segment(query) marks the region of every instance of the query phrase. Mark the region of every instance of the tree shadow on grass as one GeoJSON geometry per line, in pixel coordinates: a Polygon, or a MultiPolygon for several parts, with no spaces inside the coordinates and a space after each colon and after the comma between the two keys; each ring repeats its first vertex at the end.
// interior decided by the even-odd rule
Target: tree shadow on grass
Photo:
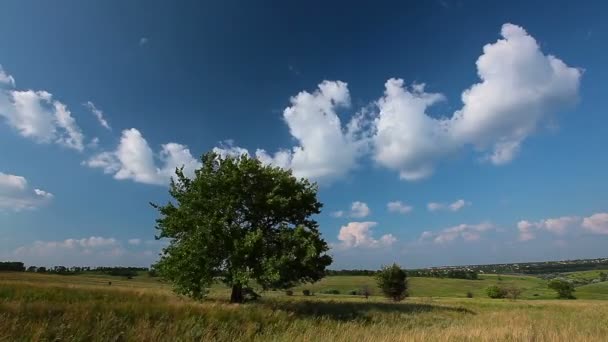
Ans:
{"type": "Polygon", "coordinates": [[[341,321],[350,321],[355,320],[370,321],[373,312],[414,315],[426,312],[456,312],[474,315],[475,312],[462,307],[454,307],[417,303],[411,303],[403,302],[399,303],[363,302],[312,301],[297,301],[281,302],[275,301],[262,303],[273,310],[280,310],[290,312],[298,316],[319,318],[324,317],[341,321]]]}

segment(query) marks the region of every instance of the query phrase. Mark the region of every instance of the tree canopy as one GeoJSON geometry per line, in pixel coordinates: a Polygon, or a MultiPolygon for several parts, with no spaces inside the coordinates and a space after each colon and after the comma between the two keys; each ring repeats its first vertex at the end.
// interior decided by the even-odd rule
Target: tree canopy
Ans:
{"type": "Polygon", "coordinates": [[[391,299],[396,302],[402,300],[408,296],[408,291],[407,273],[400,266],[394,263],[392,265],[383,267],[376,275],[378,286],[386,297],[391,299]]]}
{"type": "Polygon", "coordinates": [[[181,169],[176,169],[176,177],[171,181],[169,193],[175,199],[163,206],[152,204],[160,213],[156,227],[159,232],[157,239],[167,238],[170,244],[162,251],[160,260],[155,267],[160,275],[172,282],[176,292],[198,299],[204,298],[210,285],[218,279],[232,288],[231,302],[243,302],[243,290],[253,282],[267,289],[289,288],[300,282],[311,282],[321,279],[325,274],[325,269],[333,261],[327,253],[328,245],[321,237],[317,223],[311,216],[319,213],[322,205],[317,199],[317,185],[305,179],[296,179],[290,171],[262,164],[259,160],[244,155],[237,157],[224,157],[211,152],[203,155],[201,168],[196,170],[193,178],[188,178],[181,169]]]}

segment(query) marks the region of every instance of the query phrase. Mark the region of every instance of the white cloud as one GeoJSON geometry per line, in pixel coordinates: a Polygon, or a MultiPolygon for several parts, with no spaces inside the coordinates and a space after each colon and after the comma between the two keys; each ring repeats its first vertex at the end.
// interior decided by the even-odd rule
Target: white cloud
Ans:
{"type": "Polygon", "coordinates": [[[485,222],[478,224],[462,224],[444,229],[438,232],[434,232],[426,231],[421,234],[420,239],[422,241],[426,241],[431,240],[435,243],[441,244],[450,242],[460,238],[466,241],[478,241],[481,237],[482,233],[492,230],[495,230],[495,226],[491,223],[485,222]]]}
{"type": "Polygon", "coordinates": [[[11,89],[14,85],[14,79],[10,76],[6,75],[0,66],[0,85],[4,84],[12,87],[7,89],[0,87],[0,117],[4,118],[8,125],[17,131],[21,136],[32,139],[39,143],[57,143],[79,151],[84,149],[84,135],[66,106],[53,98],[52,94],[46,91],[20,90],[11,89]]]}
{"type": "Polygon", "coordinates": [[[312,93],[304,91],[291,98],[291,106],[284,109],[283,116],[292,136],[298,141],[298,145],[289,150],[281,150],[272,155],[261,149],[256,150],[256,157],[266,163],[293,170],[295,176],[308,178],[319,181],[330,181],[343,176],[355,167],[357,159],[364,151],[366,147],[365,140],[359,136],[362,132],[362,116],[355,116],[344,128],[336,112],[337,108],[350,106],[350,96],[346,82],[325,81],[318,85],[318,90],[312,93]]]}
{"type": "Polygon", "coordinates": [[[5,72],[2,66],[0,64],[0,85],[6,85],[10,87],[15,87],[15,81],[13,77],[5,72]]]}
{"type": "Polygon", "coordinates": [[[102,111],[96,107],[94,103],[90,101],[89,101],[85,103],[84,102],[84,106],[89,109],[94,116],[95,116],[98,121],[100,125],[108,130],[112,130],[109,124],[105,118],[104,115],[103,111],[102,111]]]}
{"type": "Polygon", "coordinates": [[[140,245],[142,241],[138,238],[133,238],[135,239],[130,239],[128,240],[128,244],[133,245],[140,245]]]}
{"type": "Polygon", "coordinates": [[[341,242],[337,247],[346,248],[354,248],[359,247],[368,248],[383,247],[390,246],[398,240],[391,234],[382,235],[379,239],[375,239],[373,236],[372,228],[376,226],[378,222],[349,222],[346,226],[342,226],[339,233],[338,238],[341,242]]]}
{"type": "Polygon", "coordinates": [[[582,226],[585,229],[593,233],[607,235],[608,233],[608,213],[597,213],[583,219],[582,226]]]}
{"type": "MultiPolygon", "coordinates": [[[[135,239],[128,240],[126,244],[113,237],[92,236],[85,238],[73,238],[57,241],[37,241],[20,247],[14,250],[11,255],[3,255],[3,257],[17,258],[31,265],[48,266],[57,265],[74,266],[78,265],[89,266],[99,266],[103,265],[112,266],[120,265],[129,266],[137,266],[148,265],[155,261],[157,253],[148,249],[143,251],[133,249],[135,239]]],[[[158,245],[154,247],[160,249],[162,245],[158,245]]]]}
{"type": "Polygon", "coordinates": [[[528,241],[536,238],[536,232],[543,230],[558,235],[565,235],[569,229],[581,223],[580,218],[573,216],[562,216],[564,217],[546,219],[535,222],[531,222],[526,220],[522,220],[517,223],[517,227],[519,231],[519,241],[528,241]]]}
{"type": "Polygon", "coordinates": [[[221,142],[219,147],[213,147],[213,152],[221,156],[222,158],[231,157],[235,158],[240,156],[245,155],[249,156],[249,153],[247,149],[240,147],[234,145],[234,141],[230,139],[221,142]]]}
{"type": "Polygon", "coordinates": [[[463,200],[464,199],[459,199],[451,203],[447,203],[431,202],[427,204],[427,209],[432,212],[437,211],[444,210],[448,210],[454,212],[460,211],[462,209],[467,206],[471,206],[471,202],[463,200]]]}
{"type": "Polygon", "coordinates": [[[83,164],[93,168],[102,168],[105,173],[113,174],[116,180],[130,179],[136,182],[148,184],[166,185],[174,174],[176,168],[184,166],[184,173],[189,176],[193,175],[195,169],[200,168],[201,163],[193,158],[187,146],[175,143],[169,143],[161,145],[161,151],[156,156],[140,132],[136,128],[123,131],[119,145],[115,151],[108,151],[96,154],[83,164]],[[160,160],[160,165],[156,164],[156,159],[160,160]]]}
{"type": "Polygon", "coordinates": [[[562,107],[570,105],[577,100],[581,71],[568,66],[554,56],[543,54],[534,38],[528,35],[523,28],[510,24],[504,24],[501,31],[503,38],[484,47],[484,52],[477,61],[477,69],[481,82],[473,85],[462,93],[463,107],[450,117],[434,118],[425,113],[427,108],[443,98],[442,94],[426,93],[423,85],[415,85],[408,90],[401,79],[389,79],[385,85],[385,94],[377,103],[379,112],[374,122],[375,131],[373,136],[374,158],[379,164],[392,169],[398,170],[402,179],[415,180],[430,176],[440,160],[467,145],[472,145],[479,151],[491,151],[484,157],[497,165],[511,161],[521,148],[523,141],[537,129],[540,123],[562,107]]]}
{"type": "Polygon", "coordinates": [[[146,37],[141,37],[139,41],[139,46],[143,46],[147,44],[149,41],[150,40],[146,37]]]}
{"type": "Polygon", "coordinates": [[[24,210],[37,208],[49,202],[54,196],[50,193],[36,188],[32,189],[28,184],[27,180],[23,177],[0,172],[0,211],[5,210],[19,211],[24,210]]]}
{"type": "Polygon", "coordinates": [[[346,212],[342,210],[331,212],[331,216],[338,218],[347,216],[353,218],[363,218],[369,216],[371,213],[371,211],[366,203],[359,201],[354,201],[351,206],[350,211],[346,212]]]}
{"type": "Polygon", "coordinates": [[[400,201],[393,201],[388,203],[387,204],[387,208],[389,212],[392,212],[404,214],[410,213],[413,209],[413,207],[404,203],[400,201]]]}

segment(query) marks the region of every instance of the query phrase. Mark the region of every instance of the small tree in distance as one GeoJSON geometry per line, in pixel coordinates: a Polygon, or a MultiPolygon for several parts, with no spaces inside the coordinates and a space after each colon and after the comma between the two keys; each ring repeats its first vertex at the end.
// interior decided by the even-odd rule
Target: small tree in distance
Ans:
{"type": "Polygon", "coordinates": [[[176,178],[171,181],[169,193],[175,200],[163,206],[152,204],[160,213],[156,227],[159,231],[158,239],[167,238],[170,244],[163,249],[160,260],[154,267],[162,277],[171,281],[176,292],[197,299],[202,299],[213,282],[220,280],[232,289],[231,302],[239,303],[245,300],[244,292],[253,281],[265,289],[287,289],[301,282],[313,282],[322,278],[332,259],[327,253],[328,245],[321,237],[317,222],[310,217],[319,213],[322,206],[317,199],[317,186],[305,179],[296,179],[290,171],[262,164],[258,159],[243,155],[239,157],[222,157],[214,152],[203,155],[201,168],[195,171],[193,178],[186,177],[182,168],[176,170],[176,178]]]}
{"type": "Polygon", "coordinates": [[[548,283],[548,287],[552,289],[557,292],[558,298],[565,299],[575,299],[573,292],[575,292],[574,285],[567,281],[559,279],[553,279],[548,283]]]}
{"type": "Polygon", "coordinates": [[[390,266],[385,266],[380,270],[376,276],[378,282],[378,286],[386,297],[396,302],[402,300],[408,296],[408,285],[406,272],[395,263],[390,266]]]}

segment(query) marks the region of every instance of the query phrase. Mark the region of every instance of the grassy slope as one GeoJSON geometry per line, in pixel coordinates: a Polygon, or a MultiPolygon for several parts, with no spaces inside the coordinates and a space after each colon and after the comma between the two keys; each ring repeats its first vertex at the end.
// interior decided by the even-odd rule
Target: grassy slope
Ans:
{"type": "MultiPolygon", "coordinates": [[[[479,280],[471,280],[413,277],[409,278],[410,295],[414,297],[466,297],[467,291],[471,291],[475,297],[485,297],[485,289],[491,285],[498,284],[507,286],[514,285],[523,289],[522,298],[537,299],[549,299],[555,297],[555,293],[546,287],[546,281],[536,277],[526,276],[507,276],[503,275],[499,277],[494,275],[482,275],[479,280]]],[[[332,289],[336,289],[344,294],[353,289],[359,289],[365,285],[370,286],[375,294],[379,293],[373,277],[361,276],[329,276],[314,284],[308,284],[297,287],[295,291],[300,292],[304,289],[311,289],[313,292],[318,293],[323,290],[332,289]]]]}
{"type": "MultiPolygon", "coordinates": [[[[214,293],[210,301],[198,303],[178,298],[153,279],[136,279],[124,281],[111,277],[29,275],[0,273],[0,340],[42,340],[87,341],[125,340],[142,341],[203,340],[231,341],[236,340],[265,341],[379,341],[424,340],[440,341],[551,340],[578,341],[601,340],[608,335],[608,325],[597,323],[608,321],[608,302],[580,300],[570,301],[547,300],[525,301],[490,300],[485,298],[464,299],[460,298],[413,298],[399,304],[388,303],[382,298],[363,299],[359,297],[341,296],[288,297],[279,292],[267,293],[261,302],[243,305],[231,305],[217,299],[218,292],[214,293]],[[112,279],[113,285],[107,286],[107,279],[112,279]]],[[[439,284],[456,286],[453,280],[412,278],[412,287],[431,286],[423,291],[446,294],[463,291],[439,286],[439,284]]],[[[325,279],[329,284],[336,286],[357,281],[364,282],[368,279],[325,279]]],[[[534,283],[527,279],[509,279],[503,276],[505,282],[534,283]]],[[[479,283],[498,281],[490,277],[479,283]]]]}

